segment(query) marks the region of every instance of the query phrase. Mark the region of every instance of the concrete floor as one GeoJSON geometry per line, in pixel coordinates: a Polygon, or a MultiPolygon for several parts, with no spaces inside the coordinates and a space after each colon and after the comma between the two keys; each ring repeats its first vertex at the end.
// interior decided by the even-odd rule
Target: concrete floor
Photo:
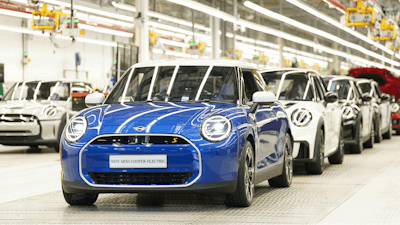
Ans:
{"type": "Polygon", "coordinates": [[[267,182],[257,186],[254,204],[248,208],[228,208],[224,206],[222,198],[199,195],[163,195],[131,194],[102,194],[93,207],[73,207],[65,203],[61,192],[59,155],[51,149],[43,148],[39,150],[0,146],[0,224],[189,224],[400,224],[400,136],[393,136],[392,140],[386,140],[370,149],[365,149],[360,155],[346,154],[344,165],[330,165],[326,159],[326,169],[323,175],[306,175],[303,167],[297,166],[292,186],[284,189],[270,188],[267,182]]]}

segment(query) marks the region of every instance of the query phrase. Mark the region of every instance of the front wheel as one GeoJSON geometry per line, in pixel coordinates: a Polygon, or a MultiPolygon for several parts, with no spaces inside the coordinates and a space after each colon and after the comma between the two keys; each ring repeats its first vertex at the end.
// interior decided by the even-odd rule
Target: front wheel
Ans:
{"type": "Polygon", "coordinates": [[[284,147],[284,158],[282,174],[279,176],[268,180],[270,186],[273,187],[288,187],[290,186],[292,182],[293,172],[293,158],[292,151],[293,153],[291,138],[289,134],[286,134],[286,137],[284,147]]]}
{"type": "Polygon", "coordinates": [[[344,159],[344,139],[343,128],[341,128],[340,131],[338,146],[337,150],[334,154],[329,157],[328,158],[330,164],[342,164],[344,159]]]}
{"type": "Polygon", "coordinates": [[[375,128],[375,143],[380,143],[382,140],[382,133],[381,126],[380,122],[377,122],[375,128]]]}
{"type": "Polygon", "coordinates": [[[356,145],[352,146],[351,145],[350,151],[351,153],[360,154],[362,152],[363,148],[363,137],[362,132],[363,130],[362,121],[359,121],[359,126],[357,134],[358,134],[357,143],[356,145]]]}
{"type": "Polygon", "coordinates": [[[238,180],[236,190],[233,194],[226,195],[225,205],[229,207],[246,207],[250,206],[253,200],[254,195],[255,191],[255,164],[254,151],[252,146],[250,142],[246,141],[242,154],[238,174],[238,180]]]}
{"type": "Polygon", "coordinates": [[[93,205],[96,201],[98,197],[98,194],[94,193],[66,193],[63,189],[63,195],[66,202],[71,205],[77,205],[88,206],[93,205]]]}
{"type": "Polygon", "coordinates": [[[367,148],[373,148],[373,145],[375,141],[374,138],[375,140],[375,133],[374,135],[375,130],[374,126],[374,122],[372,122],[371,125],[371,130],[370,139],[363,145],[367,148]]]}
{"type": "Polygon", "coordinates": [[[390,119],[389,128],[387,132],[383,134],[383,138],[386,139],[391,139],[392,135],[392,122],[390,119]]]}
{"type": "Polygon", "coordinates": [[[322,174],[324,170],[324,146],[325,140],[323,132],[321,128],[317,133],[314,150],[315,151],[316,161],[314,162],[309,162],[305,164],[306,172],[309,174],[322,174]]]}

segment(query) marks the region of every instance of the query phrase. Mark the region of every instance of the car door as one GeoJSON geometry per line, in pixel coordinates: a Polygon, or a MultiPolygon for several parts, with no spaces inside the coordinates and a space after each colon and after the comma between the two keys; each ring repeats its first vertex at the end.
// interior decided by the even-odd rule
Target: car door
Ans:
{"type": "Polygon", "coordinates": [[[362,133],[363,137],[368,137],[370,136],[372,120],[372,113],[371,108],[372,110],[372,105],[371,101],[364,101],[362,100],[362,96],[357,86],[354,82],[351,82],[352,87],[351,90],[351,96],[349,96],[349,100],[350,100],[356,103],[358,107],[359,107],[362,114],[363,122],[363,131],[362,133]]]}
{"type": "Polygon", "coordinates": [[[256,78],[254,72],[251,70],[242,70],[244,85],[244,97],[243,102],[247,105],[246,109],[249,115],[254,119],[256,126],[255,136],[256,148],[256,171],[261,172],[266,171],[270,168],[277,164],[281,157],[276,153],[276,147],[277,145],[280,125],[278,120],[274,112],[273,108],[277,104],[271,105],[261,105],[255,113],[249,108],[252,104],[252,97],[255,92],[260,91],[265,91],[265,87],[262,87],[263,84],[256,78]]]}
{"type": "Polygon", "coordinates": [[[372,83],[372,89],[374,93],[374,96],[377,100],[378,106],[379,104],[379,109],[381,113],[381,121],[380,121],[382,125],[381,128],[384,132],[385,131],[387,130],[389,125],[390,125],[390,102],[388,101],[382,101],[382,96],[378,87],[376,84],[377,83],[372,83]]]}
{"type": "Polygon", "coordinates": [[[325,111],[322,114],[324,118],[325,134],[325,155],[329,155],[331,153],[336,150],[336,147],[338,143],[339,132],[338,127],[340,130],[340,124],[337,128],[338,121],[337,114],[341,115],[339,107],[337,102],[333,103],[326,103],[324,98],[325,92],[324,86],[318,76],[314,75],[312,78],[314,83],[317,99],[318,102],[323,105],[325,111]]]}

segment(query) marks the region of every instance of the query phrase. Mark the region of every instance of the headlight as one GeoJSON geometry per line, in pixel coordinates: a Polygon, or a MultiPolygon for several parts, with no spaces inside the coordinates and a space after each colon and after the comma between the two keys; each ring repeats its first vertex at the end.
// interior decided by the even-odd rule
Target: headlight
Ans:
{"type": "Polygon", "coordinates": [[[399,104],[395,103],[392,103],[391,106],[391,112],[398,112],[400,109],[400,108],[399,104]]]}
{"type": "Polygon", "coordinates": [[[58,111],[56,107],[54,106],[49,106],[45,108],[44,108],[42,112],[43,115],[47,117],[52,117],[57,115],[58,111]]]}
{"type": "Polygon", "coordinates": [[[353,108],[350,106],[343,106],[342,109],[342,115],[343,119],[351,119],[355,117],[355,113],[353,108]]]}
{"type": "Polygon", "coordinates": [[[226,117],[222,115],[216,115],[208,118],[203,121],[201,125],[201,134],[205,140],[212,142],[219,142],[225,139],[230,135],[232,128],[232,124],[230,120],[226,117]]]}
{"type": "Polygon", "coordinates": [[[297,109],[293,111],[291,118],[294,125],[301,127],[307,126],[311,121],[312,119],[312,115],[310,111],[306,109],[300,108],[302,109],[297,109]]]}
{"type": "Polygon", "coordinates": [[[88,124],[86,118],[83,116],[77,116],[70,121],[66,128],[65,133],[65,137],[67,141],[71,143],[75,142],[81,138],[84,134],[86,131],[88,124]]]}

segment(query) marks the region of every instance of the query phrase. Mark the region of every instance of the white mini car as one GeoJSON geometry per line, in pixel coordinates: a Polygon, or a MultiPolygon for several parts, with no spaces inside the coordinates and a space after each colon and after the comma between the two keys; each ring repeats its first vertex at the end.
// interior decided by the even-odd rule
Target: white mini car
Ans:
{"type": "Polygon", "coordinates": [[[285,106],[286,111],[289,116],[292,134],[294,139],[294,145],[293,152],[294,162],[300,162],[305,163],[307,173],[312,174],[322,174],[324,170],[324,158],[328,157],[330,164],[342,164],[344,155],[344,139],[342,125],[342,112],[337,101],[338,97],[337,93],[327,92],[322,80],[319,74],[312,70],[290,69],[286,69],[265,70],[261,72],[269,90],[275,94],[277,99],[285,106]]]}

